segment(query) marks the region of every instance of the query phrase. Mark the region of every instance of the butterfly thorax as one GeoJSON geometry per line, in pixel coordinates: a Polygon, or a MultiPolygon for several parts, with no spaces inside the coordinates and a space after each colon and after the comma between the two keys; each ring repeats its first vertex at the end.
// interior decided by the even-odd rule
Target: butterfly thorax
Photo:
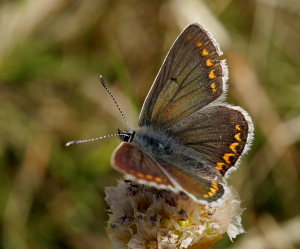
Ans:
{"type": "Polygon", "coordinates": [[[136,132],[135,136],[133,140],[133,143],[137,145],[141,148],[147,153],[154,156],[159,157],[163,157],[171,154],[174,153],[174,147],[171,145],[175,143],[177,144],[175,140],[166,134],[158,130],[153,130],[152,128],[144,127],[140,127],[136,132]]]}
{"type": "Polygon", "coordinates": [[[144,126],[139,128],[136,132],[134,137],[131,141],[135,144],[145,152],[151,156],[157,157],[164,160],[168,160],[170,157],[174,158],[174,155],[181,155],[181,157],[185,156],[193,157],[194,151],[186,147],[181,144],[173,137],[168,134],[164,131],[147,127],[148,126],[144,126]]]}

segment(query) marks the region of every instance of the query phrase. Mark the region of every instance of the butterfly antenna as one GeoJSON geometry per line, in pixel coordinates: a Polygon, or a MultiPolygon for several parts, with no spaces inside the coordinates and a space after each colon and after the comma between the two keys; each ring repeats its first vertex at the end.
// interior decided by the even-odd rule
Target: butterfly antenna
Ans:
{"type": "Polygon", "coordinates": [[[119,111],[127,126],[129,127],[129,124],[124,114],[116,100],[111,91],[109,90],[103,77],[100,74],[99,79],[100,77],[100,81],[103,86],[108,93],[110,95],[119,111]]]}
{"type": "Polygon", "coordinates": [[[104,136],[93,138],[89,139],[81,140],[70,141],[65,144],[65,146],[69,146],[82,143],[91,142],[98,140],[99,140],[112,137],[119,136],[126,136],[126,134],[122,133],[118,132],[120,133],[114,134],[112,134],[104,136]]]}

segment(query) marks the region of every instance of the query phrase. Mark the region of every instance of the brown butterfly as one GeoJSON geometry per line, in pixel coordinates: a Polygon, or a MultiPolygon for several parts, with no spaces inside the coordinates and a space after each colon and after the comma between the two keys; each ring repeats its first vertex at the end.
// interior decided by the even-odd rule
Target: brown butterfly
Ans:
{"type": "MultiPolygon", "coordinates": [[[[183,192],[200,203],[206,203],[221,200],[227,188],[226,176],[236,168],[240,159],[249,149],[252,141],[254,129],[252,121],[248,113],[239,107],[229,105],[224,101],[227,88],[228,72],[226,61],[218,58],[223,54],[217,43],[205,29],[198,24],[191,24],[183,30],[176,40],[168,53],[160,70],[143,105],[137,130],[123,131],[119,130],[117,134],[123,141],[113,154],[112,161],[114,168],[124,174],[126,178],[148,185],[171,190],[175,192],[183,192]]],[[[68,145],[105,138],[101,138],[69,142],[68,145]]],[[[112,97],[120,111],[121,111],[112,95],[105,85],[103,78],[99,79],[112,97]]]]}
{"type": "Polygon", "coordinates": [[[115,169],[125,174],[127,178],[132,179],[140,183],[157,187],[170,189],[177,192],[183,191],[195,200],[203,203],[216,201],[223,196],[226,189],[226,182],[225,178],[231,170],[235,169],[241,156],[249,149],[253,135],[253,123],[248,113],[239,107],[230,105],[224,102],[227,87],[228,71],[225,61],[217,59],[223,54],[214,38],[199,24],[190,24],[178,37],[168,53],[160,70],[143,105],[139,120],[139,128],[135,131],[119,131],[120,138],[124,141],[115,151],[112,158],[112,163],[115,169]]]}

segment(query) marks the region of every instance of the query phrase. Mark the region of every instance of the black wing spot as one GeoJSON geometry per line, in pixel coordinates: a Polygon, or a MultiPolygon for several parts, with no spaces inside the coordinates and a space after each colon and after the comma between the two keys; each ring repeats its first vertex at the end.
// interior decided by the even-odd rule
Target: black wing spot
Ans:
{"type": "Polygon", "coordinates": [[[173,81],[177,82],[177,78],[175,77],[171,77],[171,79],[170,77],[171,81],[173,81]]]}

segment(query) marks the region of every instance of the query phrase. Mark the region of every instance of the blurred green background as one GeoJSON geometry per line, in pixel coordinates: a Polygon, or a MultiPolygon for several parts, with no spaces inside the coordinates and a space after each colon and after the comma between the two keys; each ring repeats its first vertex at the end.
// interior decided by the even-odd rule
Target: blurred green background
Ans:
{"type": "Polygon", "coordinates": [[[230,76],[229,102],[244,107],[252,116],[256,128],[253,148],[230,180],[239,193],[244,208],[243,223],[247,231],[232,244],[226,237],[216,248],[285,248],[289,249],[300,248],[300,185],[299,181],[300,141],[300,0],[210,0],[162,1],[130,0],[126,1],[108,0],[5,0],[1,0],[0,5],[0,194],[1,244],[4,249],[92,248],[110,249],[110,243],[105,233],[107,207],[104,201],[104,187],[116,184],[119,175],[110,168],[110,155],[119,142],[117,138],[65,148],[64,143],[70,140],[86,138],[115,133],[117,128],[125,128],[125,124],[112,101],[99,82],[98,75],[102,74],[122,107],[132,126],[136,127],[139,110],[166,53],[176,37],[188,23],[200,22],[213,34],[220,44],[229,65],[230,76]]]}

